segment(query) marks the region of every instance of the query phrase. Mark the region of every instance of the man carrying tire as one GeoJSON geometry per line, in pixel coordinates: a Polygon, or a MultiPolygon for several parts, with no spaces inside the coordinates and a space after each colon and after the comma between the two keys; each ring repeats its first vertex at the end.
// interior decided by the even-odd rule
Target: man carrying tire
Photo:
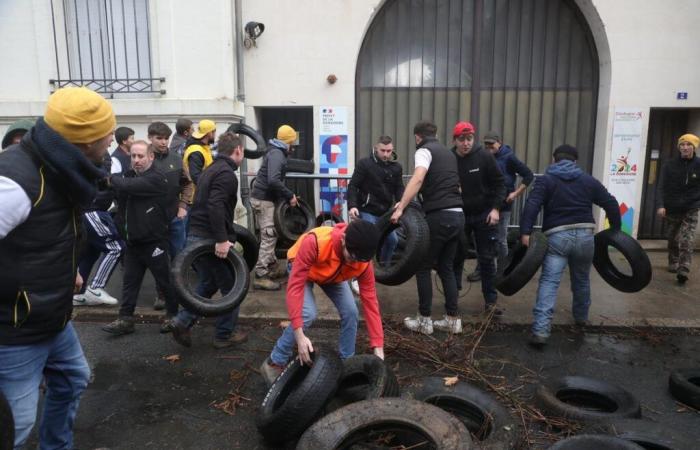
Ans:
{"type": "Polygon", "coordinates": [[[557,292],[564,269],[569,265],[573,298],[572,312],[577,326],[587,325],[590,302],[590,269],[593,261],[595,223],[592,212],[592,205],[597,205],[604,209],[611,228],[620,230],[621,222],[618,202],[597,179],[585,173],[577,166],[578,152],[574,147],[565,144],[556,148],[553,154],[553,164],[548,167],[544,175],[537,178],[522,213],[520,230],[522,244],[527,246],[540,209],[544,207],[542,232],[548,237],[548,248],[542,267],[536,302],[533,312],[534,319],[530,344],[536,347],[544,346],[549,338],[557,292]]]}
{"type": "Polygon", "coordinates": [[[255,275],[254,288],[264,290],[280,290],[280,283],[273,279],[286,275],[286,270],[278,267],[275,251],[277,240],[277,234],[274,221],[275,202],[288,202],[291,207],[297,206],[297,199],[294,193],[285,185],[284,181],[288,156],[292,149],[292,145],[297,141],[297,133],[290,125],[282,125],[277,132],[276,139],[269,139],[269,144],[251,191],[250,203],[253,209],[260,231],[260,248],[258,260],[254,269],[255,275]]]}
{"type": "MultiPolygon", "coordinates": [[[[373,148],[371,156],[363,158],[358,161],[348,186],[348,212],[351,219],[361,218],[375,224],[379,218],[388,211],[401,199],[404,189],[402,178],[402,166],[397,162],[393,161],[394,151],[392,138],[388,136],[380,136],[373,148]]],[[[398,237],[395,231],[389,233],[382,247],[379,259],[383,265],[389,265],[398,242],[398,237]]]]}
{"type": "Polygon", "coordinates": [[[453,264],[460,241],[459,236],[464,226],[464,220],[456,159],[453,153],[446,149],[436,138],[437,127],[429,121],[420,121],[414,127],[414,136],[417,149],[415,155],[415,169],[400,201],[396,206],[390,221],[397,223],[413,198],[420,193],[422,206],[430,232],[430,253],[416,273],[416,278],[419,301],[419,312],[415,318],[410,317],[404,318],[404,324],[409,330],[429,335],[433,333],[433,327],[453,333],[462,333],[462,325],[458,305],[457,283],[454,277],[453,264]],[[431,270],[435,265],[444,289],[446,314],[442,320],[432,321],[432,283],[431,270]]]}
{"type": "Polygon", "coordinates": [[[262,364],[261,372],[270,386],[291,358],[295,342],[302,364],[312,364],[310,353],[314,351],[312,343],[304,333],[312,324],[316,316],[316,307],[313,287],[316,283],[333,302],[340,316],[339,354],[342,360],[354,355],[358,320],[358,311],[353,294],[347,281],[353,278],[358,280],[363,313],[367,326],[370,344],[374,354],[383,359],[383,330],[376,292],[373,266],[371,260],[375,254],[379,239],[379,231],[372,223],[359,219],[348,224],[340,223],[332,227],[318,227],[302,235],[288,251],[288,260],[292,265],[287,291],[286,303],[291,323],[276,342],[271,354],[262,364]]]}
{"type": "MultiPolygon", "coordinates": [[[[196,294],[210,299],[219,289],[224,296],[233,288],[235,279],[224,260],[237,238],[233,225],[234,213],[237,202],[238,188],[238,180],[235,172],[243,158],[243,149],[241,139],[232,133],[226,132],[218,139],[218,154],[211,165],[199,177],[195,199],[190,214],[190,229],[187,239],[187,244],[213,238],[216,242],[214,255],[206,255],[193,263],[198,279],[196,294]]],[[[248,334],[239,331],[234,333],[239,313],[239,307],[230,312],[219,316],[216,321],[216,332],[213,346],[217,349],[223,349],[245,341],[248,334]]],[[[173,337],[180,345],[191,347],[191,328],[199,317],[186,309],[181,310],[173,321],[173,337]]]]}
{"type": "Polygon", "coordinates": [[[679,156],[666,162],[661,171],[657,196],[657,214],[666,220],[668,227],[668,271],[676,275],[679,284],[684,284],[688,279],[695,240],[695,232],[698,221],[698,212],[700,208],[700,158],[696,157],[695,152],[700,144],[700,138],[692,134],[685,134],[678,139],[679,156]]]}

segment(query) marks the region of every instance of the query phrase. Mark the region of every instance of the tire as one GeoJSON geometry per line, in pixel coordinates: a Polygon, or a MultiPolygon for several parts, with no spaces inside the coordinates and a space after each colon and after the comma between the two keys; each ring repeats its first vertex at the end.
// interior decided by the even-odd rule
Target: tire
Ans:
{"type": "Polygon", "coordinates": [[[629,293],[638,292],[648,285],[652,276],[652,267],[648,256],[636,240],[620,230],[607,229],[595,234],[595,248],[593,264],[600,275],[609,285],[620,291],[629,293]],[[626,275],[619,271],[611,261],[609,253],[609,246],[616,248],[624,256],[631,268],[633,275],[626,275]]]}
{"type": "Polygon", "coordinates": [[[632,394],[617,386],[600,380],[577,376],[567,376],[556,380],[547,386],[541,384],[537,390],[536,395],[538,402],[542,408],[552,415],[582,422],[593,423],[623,418],[637,418],[641,417],[640,403],[632,394]]]}
{"type": "Polygon", "coordinates": [[[233,223],[233,228],[236,234],[236,242],[239,243],[242,248],[243,257],[249,269],[249,272],[253,270],[257,262],[260,244],[255,235],[248,229],[238,224],[233,223]]]}
{"type": "Polygon", "coordinates": [[[4,395],[0,391],[0,450],[12,450],[14,447],[14,423],[12,411],[4,395]]]}
{"type": "Polygon", "coordinates": [[[255,150],[247,149],[244,150],[244,157],[248,159],[259,159],[266,153],[267,147],[265,140],[261,134],[251,127],[243,123],[233,123],[227,130],[227,132],[231,132],[237,134],[241,134],[251,139],[255,142],[256,146],[255,150]]]}
{"type": "Polygon", "coordinates": [[[316,218],[316,227],[324,226],[331,226],[340,223],[344,223],[343,219],[337,215],[331,212],[321,212],[316,218]]]}
{"type": "Polygon", "coordinates": [[[296,173],[313,174],[315,171],[315,165],[313,160],[309,160],[294,158],[287,158],[286,173],[296,173]]]}
{"type": "Polygon", "coordinates": [[[504,295],[510,296],[515,294],[529,282],[539,269],[545,257],[547,249],[547,238],[542,232],[533,232],[530,237],[530,244],[527,248],[519,242],[514,243],[512,250],[509,248],[509,254],[505,259],[504,263],[499,266],[494,282],[495,288],[504,295]]]}
{"type": "Polygon", "coordinates": [[[627,441],[632,442],[646,449],[669,450],[693,450],[697,448],[696,440],[687,435],[685,431],[666,425],[662,425],[646,420],[624,419],[626,420],[618,420],[593,426],[586,430],[586,433],[595,434],[608,434],[627,441]]]}
{"type": "Polygon", "coordinates": [[[313,210],[304,200],[298,199],[298,207],[291,207],[288,202],[280,202],[275,206],[274,215],[274,222],[279,237],[283,240],[289,241],[293,244],[303,233],[314,228],[315,220],[313,210]]]}
{"type": "Polygon", "coordinates": [[[458,418],[467,428],[483,450],[508,450],[516,447],[518,427],[515,420],[504,406],[488,393],[469,384],[461,382],[451,386],[445,386],[443,378],[431,377],[426,379],[415,395],[415,399],[429,403],[442,409],[458,418]]]}
{"type": "Polygon", "coordinates": [[[249,268],[242,256],[234,250],[229,251],[226,261],[233,270],[233,274],[235,279],[233,288],[228,294],[217,299],[209,299],[199,296],[190,289],[187,283],[188,273],[194,261],[200,256],[213,253],[215,242],[212,238],[192,243],[176,256],[171,270],[174,286],[178,295],[181,305],[197,315],[208,317],[217,316],[232,311],[242,303],[249,289],[250,277],[249,268]]]}
{"type": "Polygon", "coordinates": [[[416,400],[395,398],[386,398],[356,402],[342,408],[322,418],[308,429],[302,436],[297,445],[297,450],[342,449],[356,448],[412,448],[450,450],[466,450],[474,448],[468,431],[457,418],[434,406],[416,400]],[[372,444],[380,436],[393,436],[392,442],[383,442],[381,447],[372,444]],[[418,443],[428,441],[428,445],[416,447],[418,443]]]}
{"type": "Polygon", "coordinates": [[[568,438],[558,442],[549,448],[549,450],[645,450],[637,444],[611,436],[597,435],[581,435],[568,438]]]}
{"type": "Polygon", "coordinates": [[[696,409],[700,409],[700,368],[690,368],[686,369],[678,369],[671,372],[669,379],[669,385],[672,395],[679,401],[696,409]]]}
{"type": "Polygon", "coordinates": [[[331,412],[345,405],[359,401],[387,397],[398,397],[400,393],[398,382],[391,368],[381,359],[373,355],[355,355],[343,361],[343,371],[336,394],[329,402],[326,408],[326,412],[331,412]]]}
{"type": "Polygon", "coordinates": [[[312,355],[314,362],[311,367],[301,365],[298,358],[291,362],[274,382],[265,396],[256,421],[256,425],[260,433],[271,443],[282,443],[298,437],[318,417],[327,401],[336,391],[342,371],[342,362],[337,354],[330,351],[317,349],[312,355]]]}
{"type": "MultiPolygon", "coordinates": [[[[374,269],[376,282],[387,285],[399,285],[409,280],[424,263],[429,254],[430,238],[430,232],[422,210],[412,203],[403,213],[398,224],[392,224],[390,219],[393,212],[389,211],[378,219],[376,225],[382,237],[386,236],[392,231],[401,225],[406,235],[405,246],[400,253],[400,257],[393,260],[391,265],[387,266],[381,265],[375,260],[374,269]]],[[[378,251],[383,242],[381,238],[378,251]]]]}

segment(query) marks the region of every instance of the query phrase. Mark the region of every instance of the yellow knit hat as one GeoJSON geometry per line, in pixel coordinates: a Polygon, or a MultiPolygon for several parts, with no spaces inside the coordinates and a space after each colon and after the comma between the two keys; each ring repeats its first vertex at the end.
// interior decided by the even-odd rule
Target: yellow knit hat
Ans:
{"type": "Polygon", "coordinates": [[[114,131],[116,125],[116,121],[111,104],[100,95],[85,87],[65,87],[57,90],[49,97],[44,116],[46,124],[70,143],[92,143],[108,135],[114,131]]]}
{"type": "Polygon", "coordinates": [[[679,146],[682,142],[686,142],[691,144],[697,150],[700,144],[700,138],[697,136],[693,134],[686,134],[682,136],[678,139],[678,144],[679,146]]]}
{"type": "Polygon", "coordinates": [[[291,126],[287,125],[282,125],[277,132],[277,139],[287,144],[287,145],[291,145],[296,141],[297,137],[297,133],[291,126]]]}

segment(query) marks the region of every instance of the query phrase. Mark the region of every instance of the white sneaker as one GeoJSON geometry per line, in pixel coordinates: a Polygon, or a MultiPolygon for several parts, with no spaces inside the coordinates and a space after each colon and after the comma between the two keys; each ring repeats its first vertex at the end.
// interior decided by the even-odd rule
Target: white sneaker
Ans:
{"type": "Polygon", "coordinates": [[[453,317],[445,315],[443,319],[434,321],[433,325],[436,329],[450,333],[455,334],[460,334],[463,332],[461,318],[457,317],[453,317]]]}
{"type": "Polygon", "coordinates": [[[73,296],[73,306],[86,306],[87,302],[83,294],[76,294],[74,295],[73,296]]]}
{"type": "Polygon", "coordinates": [[[431,317],[427,316],[422,316],[419,314],[414,318],[408,317],[404,319],[404,323],[405,327],[412,331],[417,332],[424,334],[429,335],[433,333],[433,323],[431,317]]]}
{"type": "Polygon", "coordinates": [[[87,288],[85,292],[84,296],[89,305],[97,305],[101,304],[110,305],[118,305],[118,300],[105,291],[103,288],[99,288],[95,289],[87,288]]]}

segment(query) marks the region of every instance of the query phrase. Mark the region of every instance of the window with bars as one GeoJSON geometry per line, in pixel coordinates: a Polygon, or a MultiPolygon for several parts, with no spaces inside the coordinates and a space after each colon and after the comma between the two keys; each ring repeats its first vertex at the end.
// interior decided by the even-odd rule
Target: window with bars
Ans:
{"type": "Polygon", "coordinates": [[[51,6],[57,78],[49,80],[54,90],[66,86],[85,86],[98,92],[112,96],[116,94],[165,94],[163,77],[154,77],[152,64],[149,11],[149,0],[51,0],[51,6]]]}

